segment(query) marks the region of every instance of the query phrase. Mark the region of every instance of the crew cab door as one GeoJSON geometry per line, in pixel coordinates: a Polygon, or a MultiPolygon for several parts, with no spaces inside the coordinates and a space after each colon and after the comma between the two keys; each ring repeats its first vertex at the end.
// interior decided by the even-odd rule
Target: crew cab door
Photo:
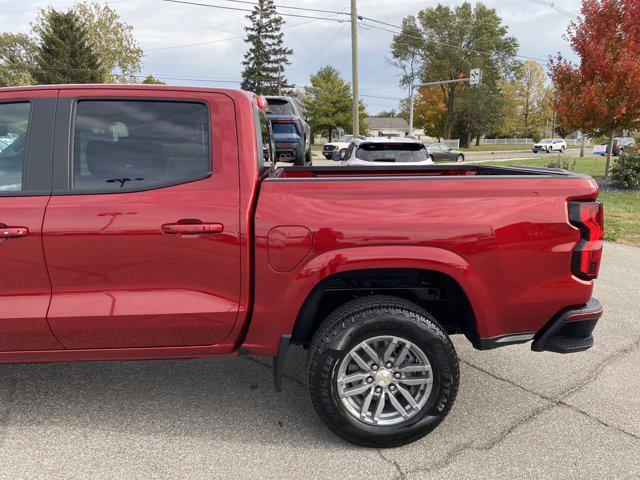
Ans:
{"type": "Polygon", "coordinates": [[[15,351],[47,350],[63,348],[48,328],[46,317],[51,293],[42,246],[41,229],[46,207],[51,192],[51,155],[57,90],[42,90],[7,91],[0,94],[0,352],[15,351]]]}
{"type": "Polygon", "coordinates": [[[234,110],[233,101],[222,94],[128,88],[61,90],[56,119],[57,131],[54,155],[54,188],[44,223],[44,249],[53,290],[48,320],[54,334],[69,349],[86,349],[213,345],[229,336],[240,306],[239,182],[234,110]]]}

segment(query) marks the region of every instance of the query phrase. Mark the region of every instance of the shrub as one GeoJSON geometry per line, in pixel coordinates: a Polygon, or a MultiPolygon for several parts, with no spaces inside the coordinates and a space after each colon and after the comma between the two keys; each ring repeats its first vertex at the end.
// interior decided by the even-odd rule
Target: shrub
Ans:
{"type": "Polygon", "coordinates": [[[614,186],[621,189],[636,189],[640,188],[640,149],[637,147],[630,147],[625,150],[618,159],[616,164],[611,170],[611,179],[614,186]]]}
{"type": "Polygon", "coordinates": [[[569,170],[574,171],[576,166],[576,161],[574,158],[572,165],[570,165],[568,160],[562,159],[558,157],[557,159],[550,162],[546,165],[547,168],[551,168],[569,170]]]}

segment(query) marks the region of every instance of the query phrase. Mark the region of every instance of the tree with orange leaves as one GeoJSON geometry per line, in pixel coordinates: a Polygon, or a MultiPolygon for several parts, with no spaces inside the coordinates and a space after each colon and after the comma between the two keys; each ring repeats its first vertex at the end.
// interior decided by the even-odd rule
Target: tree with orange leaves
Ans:
{"type": "Polygon", "coordinates": [[[582,0],[582,17],[570,23],[567,33],[572,48],[580,58],[579,65],[574,65],[560,55],[550,62],[550,71],[556,90],[554,107],[564,126],[597,135],[608,135],[609,141],[605,177],[610,173],[613,139],[617,130],[640,127],[640,0],[582,0]]]}

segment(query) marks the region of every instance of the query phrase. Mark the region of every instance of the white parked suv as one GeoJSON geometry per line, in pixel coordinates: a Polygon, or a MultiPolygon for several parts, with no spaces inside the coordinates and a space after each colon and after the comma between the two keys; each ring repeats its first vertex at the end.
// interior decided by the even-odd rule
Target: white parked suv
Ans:
{"type": "Polygon", "coordinates": [[[539,151],[543,151],[547,153],[554,151],[564,152],[567,147],[565,140],[561,139],[544,139],[539,142],[534,144],[532,150],[534,153],[538,153],[539,151]]]}
{"type": "Polygon", "coordinates": [[[341,166],[415,166],[430,165],[434,164],[424,143],[410,138],[379,138],[354,139],[348,148],[341,162],[341,166]]]}

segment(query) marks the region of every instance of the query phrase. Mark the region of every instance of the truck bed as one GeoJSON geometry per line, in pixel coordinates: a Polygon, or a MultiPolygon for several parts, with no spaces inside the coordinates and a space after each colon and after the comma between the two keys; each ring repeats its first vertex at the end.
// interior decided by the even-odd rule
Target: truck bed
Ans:
{"type": "Polygon", "coordinates": [[[461,176],[488,177],[492,176],[509,177],[528,177],[566,178],[570,177],[581,178],[590,178],[585,175],[559,169],[531,167],[470,165],[431,165],[423,167],[410,166],[404,167],[398,166],[390,167],[386,166],[374,167],[355,166],[349,167],[340,166],[318,167],[281,167],[274,169],[268,178],[281,179],[356,177],[368,178],[391,177],[442,177],[461,176]]]}

